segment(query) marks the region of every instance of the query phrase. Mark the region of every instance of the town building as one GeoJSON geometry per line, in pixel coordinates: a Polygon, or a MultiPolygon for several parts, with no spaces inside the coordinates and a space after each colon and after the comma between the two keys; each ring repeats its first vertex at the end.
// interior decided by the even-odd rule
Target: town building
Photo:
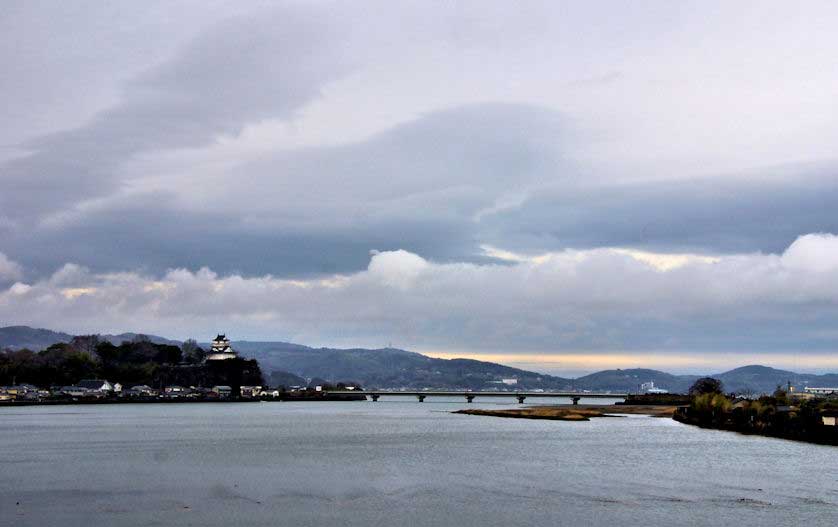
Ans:
{"type": "Polygon", "coordinates": [[[214,386],[211,391],[215,393],[221,398],[226,398],[231,396],[232,390],[231,386],[214,386]]]}
{"type": "Polygon", "coordinates": [[[106,393],[105,392],[114,392],[114,386],[109,382],[105,380],[93,379],[86,379],[78,382],[76,386],[84,388],[90,391],[106,393]]]}
{"type": "Polygon", "coordinates": [[[823,396],[830,395],[838,395],[838,387],[805,387],[804,390],[807,393],[823,396]]]}
{"type": "Polygon", "coordinates": [[[670,392],[665,389],[656,387],[653,381],[648,381],[650,382],[640,384],[640,392],[648,394],[667,394],[670,392]]]}

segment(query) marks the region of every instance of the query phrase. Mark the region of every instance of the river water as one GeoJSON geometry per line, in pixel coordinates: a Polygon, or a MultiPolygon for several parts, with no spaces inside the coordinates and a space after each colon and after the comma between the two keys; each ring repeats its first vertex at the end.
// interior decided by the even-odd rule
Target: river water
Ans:
{"type": "Polygon", "coordinates": [[[453,409],[515,407],[495,401],[466,403],[429,399],[424,403],[408,399],[373,402],[131,405],[0,408],[0,525],[29,526],[135,525],[396,526],[452,526],[531,525],[535,526],[702,525],[838,525],[838,448],[698,429],[669,420],[640,416],[568,422],[494,418],[451,414],[453,409]]]}

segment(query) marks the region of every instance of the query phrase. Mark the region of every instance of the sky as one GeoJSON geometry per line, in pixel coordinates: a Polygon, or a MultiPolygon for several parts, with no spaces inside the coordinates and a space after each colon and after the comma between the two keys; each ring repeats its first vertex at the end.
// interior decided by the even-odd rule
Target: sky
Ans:
{"type": "Polygon", "coordinates": [[[28,1],[6,0],[0,17],[0,325],[22,324],[76,333],[131,331],[205,340],[221,330],[237,340],[283,340],[315,346],[404,348],[440,357],[472,357],[550,373],[571,374],[613,367],[649,367],[679,372],[710,372],[756,363],[803,371],[838,371],[838,104],[838,5],[832,2],[444,2],[28,1]]]}

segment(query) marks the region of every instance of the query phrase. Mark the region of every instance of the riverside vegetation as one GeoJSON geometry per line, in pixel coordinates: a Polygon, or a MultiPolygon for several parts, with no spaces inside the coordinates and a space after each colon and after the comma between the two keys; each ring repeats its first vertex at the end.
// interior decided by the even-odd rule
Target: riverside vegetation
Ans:
{"type": "Polygon", "coordinates": [[[494,410],[472,409],[457,411],[453,413],[509,418],[584,421],[599,417],[611,417],[617,414],[643,414],[658,417],[670,417],[682,423],[708,428],[838,446],[838,399],[832,398],[801,399],[779,388],[772,395],[751,399],[740,398],[733,394],[724,394],[722,383],[715,378],[700,378],[692,386],[688,397],[673,395],[662,397],[654,396],[645,400],[647,404],[638,404],[645,396],[634,396],[634,404],[619,404],[604,406],[549,406],[494,410]],[[660,398],[662,404],[655,404],[655,398],[660,398]]]}
{"type": "Polygon", "coordinates": [[[838,400],[830,398],[799,399],[779,388],[770,396],[763,396],[756,399],[744,399],[722,393],[722,384],[712,379],[704,379],[697,382],[691,391],[692,398],[689,405],[678,409],[673,416],[677,421],[706,428],[734,431],[745,434],[752,434],[825,444],[838,445],[838,426],[826,424],[828,420],[832,424],[838,412],[838,400]]]}
{"type": "Polygon", "coordinates": [[[127,386],[144,385],[159,387],[171,385],[196,386],[229,385],[227,386],[263,385],[263,376],[257,361],[238,358],[214,362],[204,362],[204,350],[194,342],[187,341],[182,347],[166,344],[157,344],[140,335],[130,341],[115,345],[107,341],[102,341],[95,335],[74,337],[69,343],[56,343],[39,352],[27,350],[9,351],[0,354],[0,385],[9,385],[26,382],[41,387],[72,385],[82,379],[115,379],[127,386]]]}

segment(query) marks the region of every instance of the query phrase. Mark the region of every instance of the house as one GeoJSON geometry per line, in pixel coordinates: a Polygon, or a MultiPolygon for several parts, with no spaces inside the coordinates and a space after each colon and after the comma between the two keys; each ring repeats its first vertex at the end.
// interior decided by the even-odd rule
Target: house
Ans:
{"type": "Polygon", "coordinates": [[[81,386],[77,386],[63,386],[58,390],[60,394],[71,397],[90,397],[101,396],[102,392],[93,391],[81,386]]]}
{"type": "Polygon", "coordinates": [[[214,386],[211,390],[215,393],[221,398],[230,397],[232,390],[231,386],[214,386]]]}
{"type": "Polygon", "coordinates": [[[243,397],[257,397],[262,390],[262,386],[241,386],[240,390],[243,397]]]}
{"type": "Polygon", "coordinates": [[[100,392],[114,392],[114,386],[106,380],[92,379],[87,379],[79,382],[76,386],[84,388],[91,391],[100,392]]]}
{"type": "Polygon", "coordinates": [[[838,394],[838,387],[805,387],[804,390],[807,393],[818,395],[827,395],[838,394]]]}
{"type": "Polygon", "coordinates": [[[9,400],[18,399],[30,399],[28,400],[38,399],[40,391],[37,387],[29,384],[20,384],[18,385],[2,387],[0,389],[4,394],[9,396],[9,400]]]}
{"type": "Polygon", "coordinates": [[[156,396],[157,394],[156,390],[147,385],[137,385],[123,391],[123,395],[127,396],[140,397],[156,396]]]}

